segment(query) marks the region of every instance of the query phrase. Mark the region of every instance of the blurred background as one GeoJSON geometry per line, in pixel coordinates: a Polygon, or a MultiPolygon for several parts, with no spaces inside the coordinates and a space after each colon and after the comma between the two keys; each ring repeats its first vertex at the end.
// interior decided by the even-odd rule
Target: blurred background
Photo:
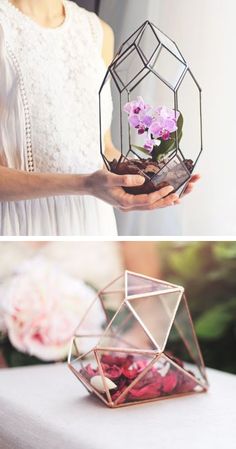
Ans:
{"type": "MultiPolygon", "coordinates": [[[[118,226],[120,235],[236,235],[236,208],[231,206],[236,203],[236,191],[234,179],[234,170],[236,154],[232,137],[236,115],[234,104],[235,94],[234,86],[236,77],[236,63],[231,53],[232,43],[234,39],[234,24],[236,12],[236,3],[232,0],[228,0],[224,4],[219,0],[167,0],[163,1],[159,0],[100,0],[100,2],[85,0],[78,0],[77,4],[99,13],[100,17],[110,24],[115,32],[116,48],[142,23],[148,19],[154,23],[177,43],[199,82],[203,90],[204,152],[199,162],[197,170],[202,176],[201,181],[189,198],[186,198],[181,206],[161,210],[153,212],[125,214],[117,213],[118,226]]],[[[117,143],[117,120],[115,103],[113,126],[113,138],[117,143]]],[[[189,98],[189,114],[191,115],[191,98],[189,98]]],[[[156,92],[152,87],[154,99],[156,92]]]]}
{"type": "MultiPolygon", "coordinates": [[[[236,374],[236,242],[108,242],[0,242],[1,259],[0,264],[0,329],[2,329],[2,350],[6,342],[6,334],[3,329],[10,323],[11,330],[13,324],[9,320],[14,315],[8,307],[7,302],[11,300],[11,307],[16,304],[16,297],[20,298],[20,306],[25,307],[24,314],[29,312],[25,309],[33,306],[36,300],[36,292],[28,289],[27,298],[19,295],[29,280],[29,286],[33,270],[38,274],[34,260],[39,257],[52,267],[56,266],[61,270],[61,274],[56,274],[56,283],[53,277],[53,283],[43,299],[50,304],[51,294],[55,295],[54,284],[58,284],[60,290],[60,283],[65,276],[65,282],[70,288],[65,295],[71,296],[72,279],[80,280],[93,289],[95,295],[97,290],[101,289],[118,276],[126,269],[175,283],[184,286],[197,333],[205,360],[207,366],[236,374]],[[14,273],[22,271],[26,261],[28,265],[24,272],[24,277],[18,278],[15,297],[12,293],[13,289],[11,281],[14,277],[14,273]]],[[[46,264],[46,273],[39,280],[41,296],[49,281],[51,273],[46,264]]],[[[89,303],[84,289],[81,297],[81,286],[79,286],[76,302],[86,308],[89,303]]],[[[80,319],[80,309],[72,309],[73,327],[80,319]]],[[[27,360],[20,357],[15,359],[15,364],[28,364],[27,360]]],[[[54,313],[53,306],[47,312],[49,325],[54,313]]],[[[60,320],[59,329],[61,329],[64,317],[63,312],[60,320]]],[[[54,330],[57,334],[57,323],[53,322],[54,330]]],[[[37,340],[44,339],[43,333],[37,340]]],[[[3,357],[1,361],[2,367],[4,363],[3,357]]],[[[66,330],[63,324],[63,333],[66,330]]],[[[15,351],[14,357],[18,356],[15,351]]]]}

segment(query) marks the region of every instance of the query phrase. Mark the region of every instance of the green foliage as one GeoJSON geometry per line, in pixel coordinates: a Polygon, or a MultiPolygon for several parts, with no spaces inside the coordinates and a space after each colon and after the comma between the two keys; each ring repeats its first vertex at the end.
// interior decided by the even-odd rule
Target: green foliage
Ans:
{"type": "Polygon", "coordinates": [[[22,352],[20,352],[15,348],[12,346],[8,338],[4,338],[6,339],[0,343],[0,352],[2,352],[3,357],[9,367],[25,366],[42,364],[46,364],[48,362],[43,362],[43,361],[35,357],[22,352]]]}
{"type": "Polygon", "coordinates": [[[160,243],[159,246],[163,267],[163,276],[169,280],[185,287],[190,307],[195,323],[196,330],[203,352],[207,365],[223,370],[236,373],[236,242],[195,242],[193,243],[160,243]]]}
{"type": "MultiPolygon", "coordinates": [[[[156,147],[154,147],[154,149],[152,153],[152,159],[157,161],[163,158],[163,156],[164,156],[173,151],[176,149],[176,134],[175,132],[171,134],[170,135],[170,139],[166,141],[162,140],[160,145],[156,147]]],[[[183,116],[181,113],[180,115],[177,122],[178,129],[177,132],[178,140],[180,143],[183,133],[183,122],[184,124],[183,116]]]]}
{"type": "MultiPolygon", "coordinates": [[[[175,150],[176,146],[176,134],[175,132],[170,134],[170,139],[166,141],[162,140],[159,146],[154,146],[154,148],[151,154],[152,158],[153,161],[157,161],[161,160],[164,156],[171,152],[175,150]]],[[[177,134],[179,143],[180,142],[183,134],[183,127],[184,121],[183,116],[181,113],[180,115],[177,122],[178,127],[177,134]]],[[[143,147],[135,145],[131,145],[133,147],[139,151],[145,153],[146,155],[150,153],[143,147]]]]}
{"type": "Polygon", "coordinates": [[[200,338],[214,339],[218,339],[224,337],[224,333],[225,333],[232,322],[232,317],[236,317],[236,300],[235,298],[229,301],[226,301],[226,303],[220,304],[214,307],[210,310],[206,312],[197,320],[196,325],[196,329],[198,334],[200,338]]]}

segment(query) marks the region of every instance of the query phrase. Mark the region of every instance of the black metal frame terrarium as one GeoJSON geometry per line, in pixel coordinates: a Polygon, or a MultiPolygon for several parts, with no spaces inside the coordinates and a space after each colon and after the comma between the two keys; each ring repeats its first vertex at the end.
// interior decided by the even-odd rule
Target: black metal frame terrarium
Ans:
{"type": "MultiPolygon", "coordinates": [[[[201,89],[196,79],[175,42],[147,20],[122,44],[114,59],[108,68],[99,92],[100,132],[100,144],[101,154],[108,170],[118,174],[138,173],[143,175],[146,180],[143,186],[139,187],[128,188],[127,191],[134,194],[149,193],[171,184],[177,192],[181,194],[190,178],[201,153],[203,149],[202,134],[202,108],[201,89]],[[157,106],[161,104],[176,116],[176,129],[169,134],[168,138],[156,141],[151,151],[143,151],[144,147],[140,145],[141,133],[149,129],[138,132],[131,126],[125,111],[125,105],[135,101],[140,93],[147,103],[157,103],[157,106]],[[103,138],[106,109],[105,105],[107,85],[111,85],[115,108],[114,113],[115,117],[114,124],[119,131],[119,136],[116,145],[120,150],[120,156],[116,159],[110,160],[106,157],[103,138]]],[[[153,135],[148,136],[154,139],[153,135]]]]}

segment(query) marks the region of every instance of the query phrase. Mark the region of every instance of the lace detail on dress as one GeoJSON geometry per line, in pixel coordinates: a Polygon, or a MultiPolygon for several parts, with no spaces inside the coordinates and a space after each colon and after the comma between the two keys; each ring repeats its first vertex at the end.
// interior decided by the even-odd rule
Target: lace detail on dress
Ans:
{"type": "MultiPolygon", "coordinates": [[[[93,171],[103,166],[99,150],[99,136],[98,91],[106,70],[100,51],[102,35],[102,28],[97,17],[93,13],[89,13],[72,2],[65,2],[67,16],[64,24],[54,30],[41,27],[9,4],[8,0],[1,0],[0,17],[2,13],[8,17],[8,23],[3,19],[3,27],[8,45],[18,64],[16,71],[21,74],[20,84],[22,91],[22,96],[25,107],[27,131],[32,132],[32,155],[29,144],[31,139],[28,135],[28,169],[33,170],[34,166],[33,161],[34,157],[36,171],[87,173],[93,171]],[[94,30],[94,34],[91,30],[91,23],[94,30]],[[32,129],[28,129],[30,121],[32,129]],[[27,117],[27,110],[30,120],[27,117]]],[[[107,89],[107,124],[106,129],[110,126],[112,111],[111,91],[107,89]]]]}
{"type": "Polygon", "coordinates": [[[32,147],[32,140],[31,121],[29,111],[29,107],[27,98],[23,79],[19,64],[14,54],[9,47],[9,46],[6,42],[6,49],[9,56],[12,61],[14,67],[18,76],[19,87],[21,95],[24,112],[25,118],[24,122],[25,122],[26,149],[26,171],[32,172],[35,170],[34,165],[34,161],[32,147]]]}

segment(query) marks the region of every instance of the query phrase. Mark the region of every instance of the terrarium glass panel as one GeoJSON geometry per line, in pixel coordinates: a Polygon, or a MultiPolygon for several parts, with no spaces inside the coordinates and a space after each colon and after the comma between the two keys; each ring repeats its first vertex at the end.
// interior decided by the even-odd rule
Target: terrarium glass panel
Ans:
{"type": "MultiPolygon", "coordinates": [[[[100,292],[98,299],[101,303],[104,318],[98,318],[96,306],[90,306],[86,318],[89,325],[86,336],[85,323],[83,319],[83,335],[80,335],[80,324],[72,341],[68,361],[69,367],[90,393],[96,396],[109,406],[114,408],[149,401],[162,399],[207,391],[208,384],[203,360],[197,339],[194,330],[183,287],[172,284],[135,273],[125,272],[123,277],[125,281],[122,292],[123,299],[117,310],[110,314],[110,310],[106,310],[106,293],[100,292]],[[92,331],[90,324],[95,322],[97,317],[98,321],[96,329],[100,329],[96,335],[92,331]],[[136,281],[130,291],[129,281],[136,281]]],[[[116,279],[112,288],[112,283],[106,288],[115,291],[117,287],[116,279]]]]}

